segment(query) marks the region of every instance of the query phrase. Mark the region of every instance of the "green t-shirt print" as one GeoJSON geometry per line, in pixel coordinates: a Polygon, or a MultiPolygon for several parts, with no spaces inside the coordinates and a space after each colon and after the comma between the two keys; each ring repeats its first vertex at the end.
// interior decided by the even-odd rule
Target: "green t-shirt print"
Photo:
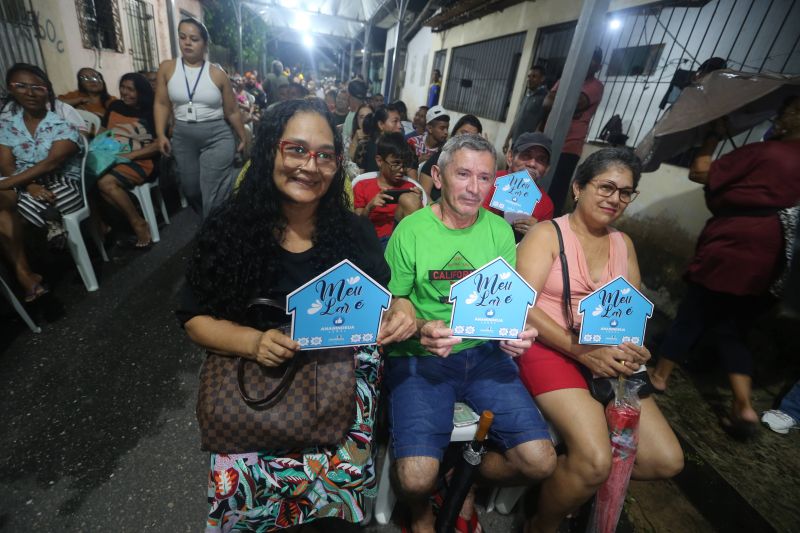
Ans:
{"type": "MultiPolygon", "coordinates": [[[[480,209],[476,222],[468,228],[457,230],[447,228],[433,212],[429,206],[403,219],[393,233],[386,250],[386,259],[392,271],[391,281],[388,288],[393,295],[407,297],[415,307],[418,318],[426,320],[441,320],[449,324],[453,307],[448,301],[450,286],[480,267],[500,256],[514,267],[516,262],[516,247],[511,226],[503,219],[484,209],[480,209]]],[[[430,355],[416,338],[389,346],[389,356],[430,355]]],[[[470,339],[463,341],[453,348],[453,353],[482,344],[486,340],[470,339]]]]}

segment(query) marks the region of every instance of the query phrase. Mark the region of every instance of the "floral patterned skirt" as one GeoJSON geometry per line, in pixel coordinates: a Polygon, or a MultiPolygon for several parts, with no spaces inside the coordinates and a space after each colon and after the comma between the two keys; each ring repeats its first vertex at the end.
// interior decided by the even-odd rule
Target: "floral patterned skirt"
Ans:
{"type": "Polygon", "coordinates": [[[211,454],[208,495],[211,506],[206,525],[206,533],[237,531],[270,532],[310,522],[319,518],[334,517],[357,523],[363,519],[365,498],[375,498],[377,477],[375,471],[373,439],[382,368],[382,361],[376,348],[370,347],[358,351],[356,369],[357,405],[355,422],[340,445],[333,447],[317,447],[288,451],[266,451],[238,454],[211,454]]]}

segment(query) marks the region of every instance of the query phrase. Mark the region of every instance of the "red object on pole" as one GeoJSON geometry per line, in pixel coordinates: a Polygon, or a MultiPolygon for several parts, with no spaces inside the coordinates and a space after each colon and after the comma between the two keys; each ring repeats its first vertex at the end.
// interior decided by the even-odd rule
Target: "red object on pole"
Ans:
{"type": "Polygon", "coordinates": [[[615,399],[608,404],[605,411],[611,443],[612,461],[610,475],[597,492],[587,532],[592,533],[613,533],[616,529],[622,510],[635,460],[638,443],[638,430],[641,411],[637,390],[644,384],[640,381],[620,379],[615,385],[615,399]]]}

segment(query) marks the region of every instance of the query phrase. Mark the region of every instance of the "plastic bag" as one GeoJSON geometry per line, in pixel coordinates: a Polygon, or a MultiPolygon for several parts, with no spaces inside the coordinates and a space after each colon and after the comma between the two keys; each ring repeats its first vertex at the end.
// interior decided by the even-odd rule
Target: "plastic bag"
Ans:
{"type": "Polygon", "coordinates": [[[108,169],[117,164],[128,160],[117,155],[119,154],[129,152],[131,147],[124,145],[114,138],[113,132],[109,130],[102,133],[94,138],[89,145],[89,152],[86,161],[86,172],[88,176],[97,179],[106,173],[108,169]]]}
{"type": "Polygon", "coordinates": [[[634,464],[638,442],[638,431],[641,408],[638,392],[645,382],[634,379],[620,379],[613,382],[614,398],[607,406],[605,410],[611,444],[612,463],[609,477],[597,491],[587,532],[596,533],[613,533],[618,523],[634,464]]]}

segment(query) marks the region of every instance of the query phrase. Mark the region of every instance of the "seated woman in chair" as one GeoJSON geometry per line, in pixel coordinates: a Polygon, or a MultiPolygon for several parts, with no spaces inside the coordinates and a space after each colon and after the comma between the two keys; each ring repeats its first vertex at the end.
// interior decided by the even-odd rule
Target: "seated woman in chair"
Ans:
{"type": "MultiPolygon", "coordinates": [[[[540,410],[562,437],[568,451],[559,461],[554,473],[542,482],[536,514],[527,525],[527,532],[555,532],[563,519],[592,497],[609,475],[612,455],[603,405],[590,394],[586,376],[612,377],[629,376],[641,369],[650,358],[648,348],[627,342],[614,346],[579,345],[577,334],[581,318],[578,309],[580,300],[620,275],[638,288],[641,279],[637,258],[631,238],[612,227],[638,193],[636,189],[641,173],[641,161],[627,149],[607,148],[591,154],[578,168],[572,186],[575,202],[574,212],[549,222],[537,223],[526,235],[517,249],[517,270],[540,295],[528,317],[528,323],[540,332],[533,346],[517,360],[521,379],[533,396],[540,410]],[[565,286],[559,234],[562,238],[569,285],[565,286]]],[[[633,479],[648,480],[671,478],[683,468],[683,455],[679,442],[653,399],[642,398],[638,446],[633,473],[633,479]]],[[[639,376],[643,381],[647,374],[642,370],[639,376]]]]}
{"type": "Polygon", "coordinates": [[[369,218],[375,228],[381,243],[385,246],[396,224],[405,216],[421,208],[421,189],[411,182],[405,180],[407,165],[411,158],[410,150],[401,133],[389,133],[379,137],[377,143],[377,153],[375,158],[379,171],[377,176],[357,180],[353,188],[355,213],[369,218]]]}
{"type": "Polygon", "coordinates": [[[115,139],[130,148],[129,152],[117,154],[130,161],[118,164],[108,170],[98,181],[98,187],[104,199],[121,212],[129,222],[135,234],[135,239],[130,242],[136,249],[145,249],[150,247],[152,243],[149,227],[144,218],[138,212],[128,191],[150,180],[154,171],[155,161],[159,154],[158,145],[153,142],[154,136],[153,106],[154,93],[150,84],[143,75],[136,73],[129,73],[122,76],[119,87],[120,99],[112,102],[102,121],[102,128],[112,131],[115,139]]]}
{"type": "Polygon", "coordinates": [[[23,245],[23,233],[20,215],[35,226],[48,228],[48,240],[64,238],[64,229],[60,222],[61,216],[76,211],[84,206],[80,186],[80,168],[74,156],[78,154],[81,141],[77,128],[58,116],[54,111],[55,96],[49,78],[39,67],[18,62],[6,72],[6,85],[9,90],[9,98],[3,106],[11,109],[13,115],[0,121],[0,247],[12,266],[18,281],[24,292],[24,301],[31,302],[48,292],[41,276],[30,269],[23,245]]]}
{"type": "Polygon", "coordinates": [[[101,73],[91,68],[81,68],[77,74],[77,85],[78,89],[58,96],[58,99],[70,105],[76,109],[88,111],[102,118],[112,102],[116,99],[108,93],[106,84],[101,73]]]}
{"type": "MultiPolygon", "coordinates": [[[[247,302],[255,295],[267,295],[280,300],[303,283],[346,258],[380,283],[387,284],[391,273],[367,221],[348,212],[342,165],[343,146],[332,117],[323,103],[315,99],[282,101],[267,111],[255,142],[251,165],[239,190],[206,218],[189,263],[186,288],[179,313],[189,338],[201,347],[218,353],[254,360],[264,367],[277,367],[301,353],[299,344],[279,329],[257,330],[247,318],[247,302]]],[[[357,390],[353,408],[354,425],[337,446],[312,446],[290,450],[269,449],[270,442],[264,442],[265,449],[248,453],[212,454],[208,489],[210,508],[206,531],[296,531],[310,523],[324,531],[348,531],[345,521],[358,523],[364,518],[367,500],[375,487],[374,434],[382,361],[375,346],[358,350],[356,373],[357,390]],[[291,464],[310,465],[296,471],[291,464]],[[347,471],[341,469],[346,457],[347,471]]],[[[386,344],[407,339],[415,331],[412,309],[398,299],[384,315],[379,341],[386,344]]]]}

